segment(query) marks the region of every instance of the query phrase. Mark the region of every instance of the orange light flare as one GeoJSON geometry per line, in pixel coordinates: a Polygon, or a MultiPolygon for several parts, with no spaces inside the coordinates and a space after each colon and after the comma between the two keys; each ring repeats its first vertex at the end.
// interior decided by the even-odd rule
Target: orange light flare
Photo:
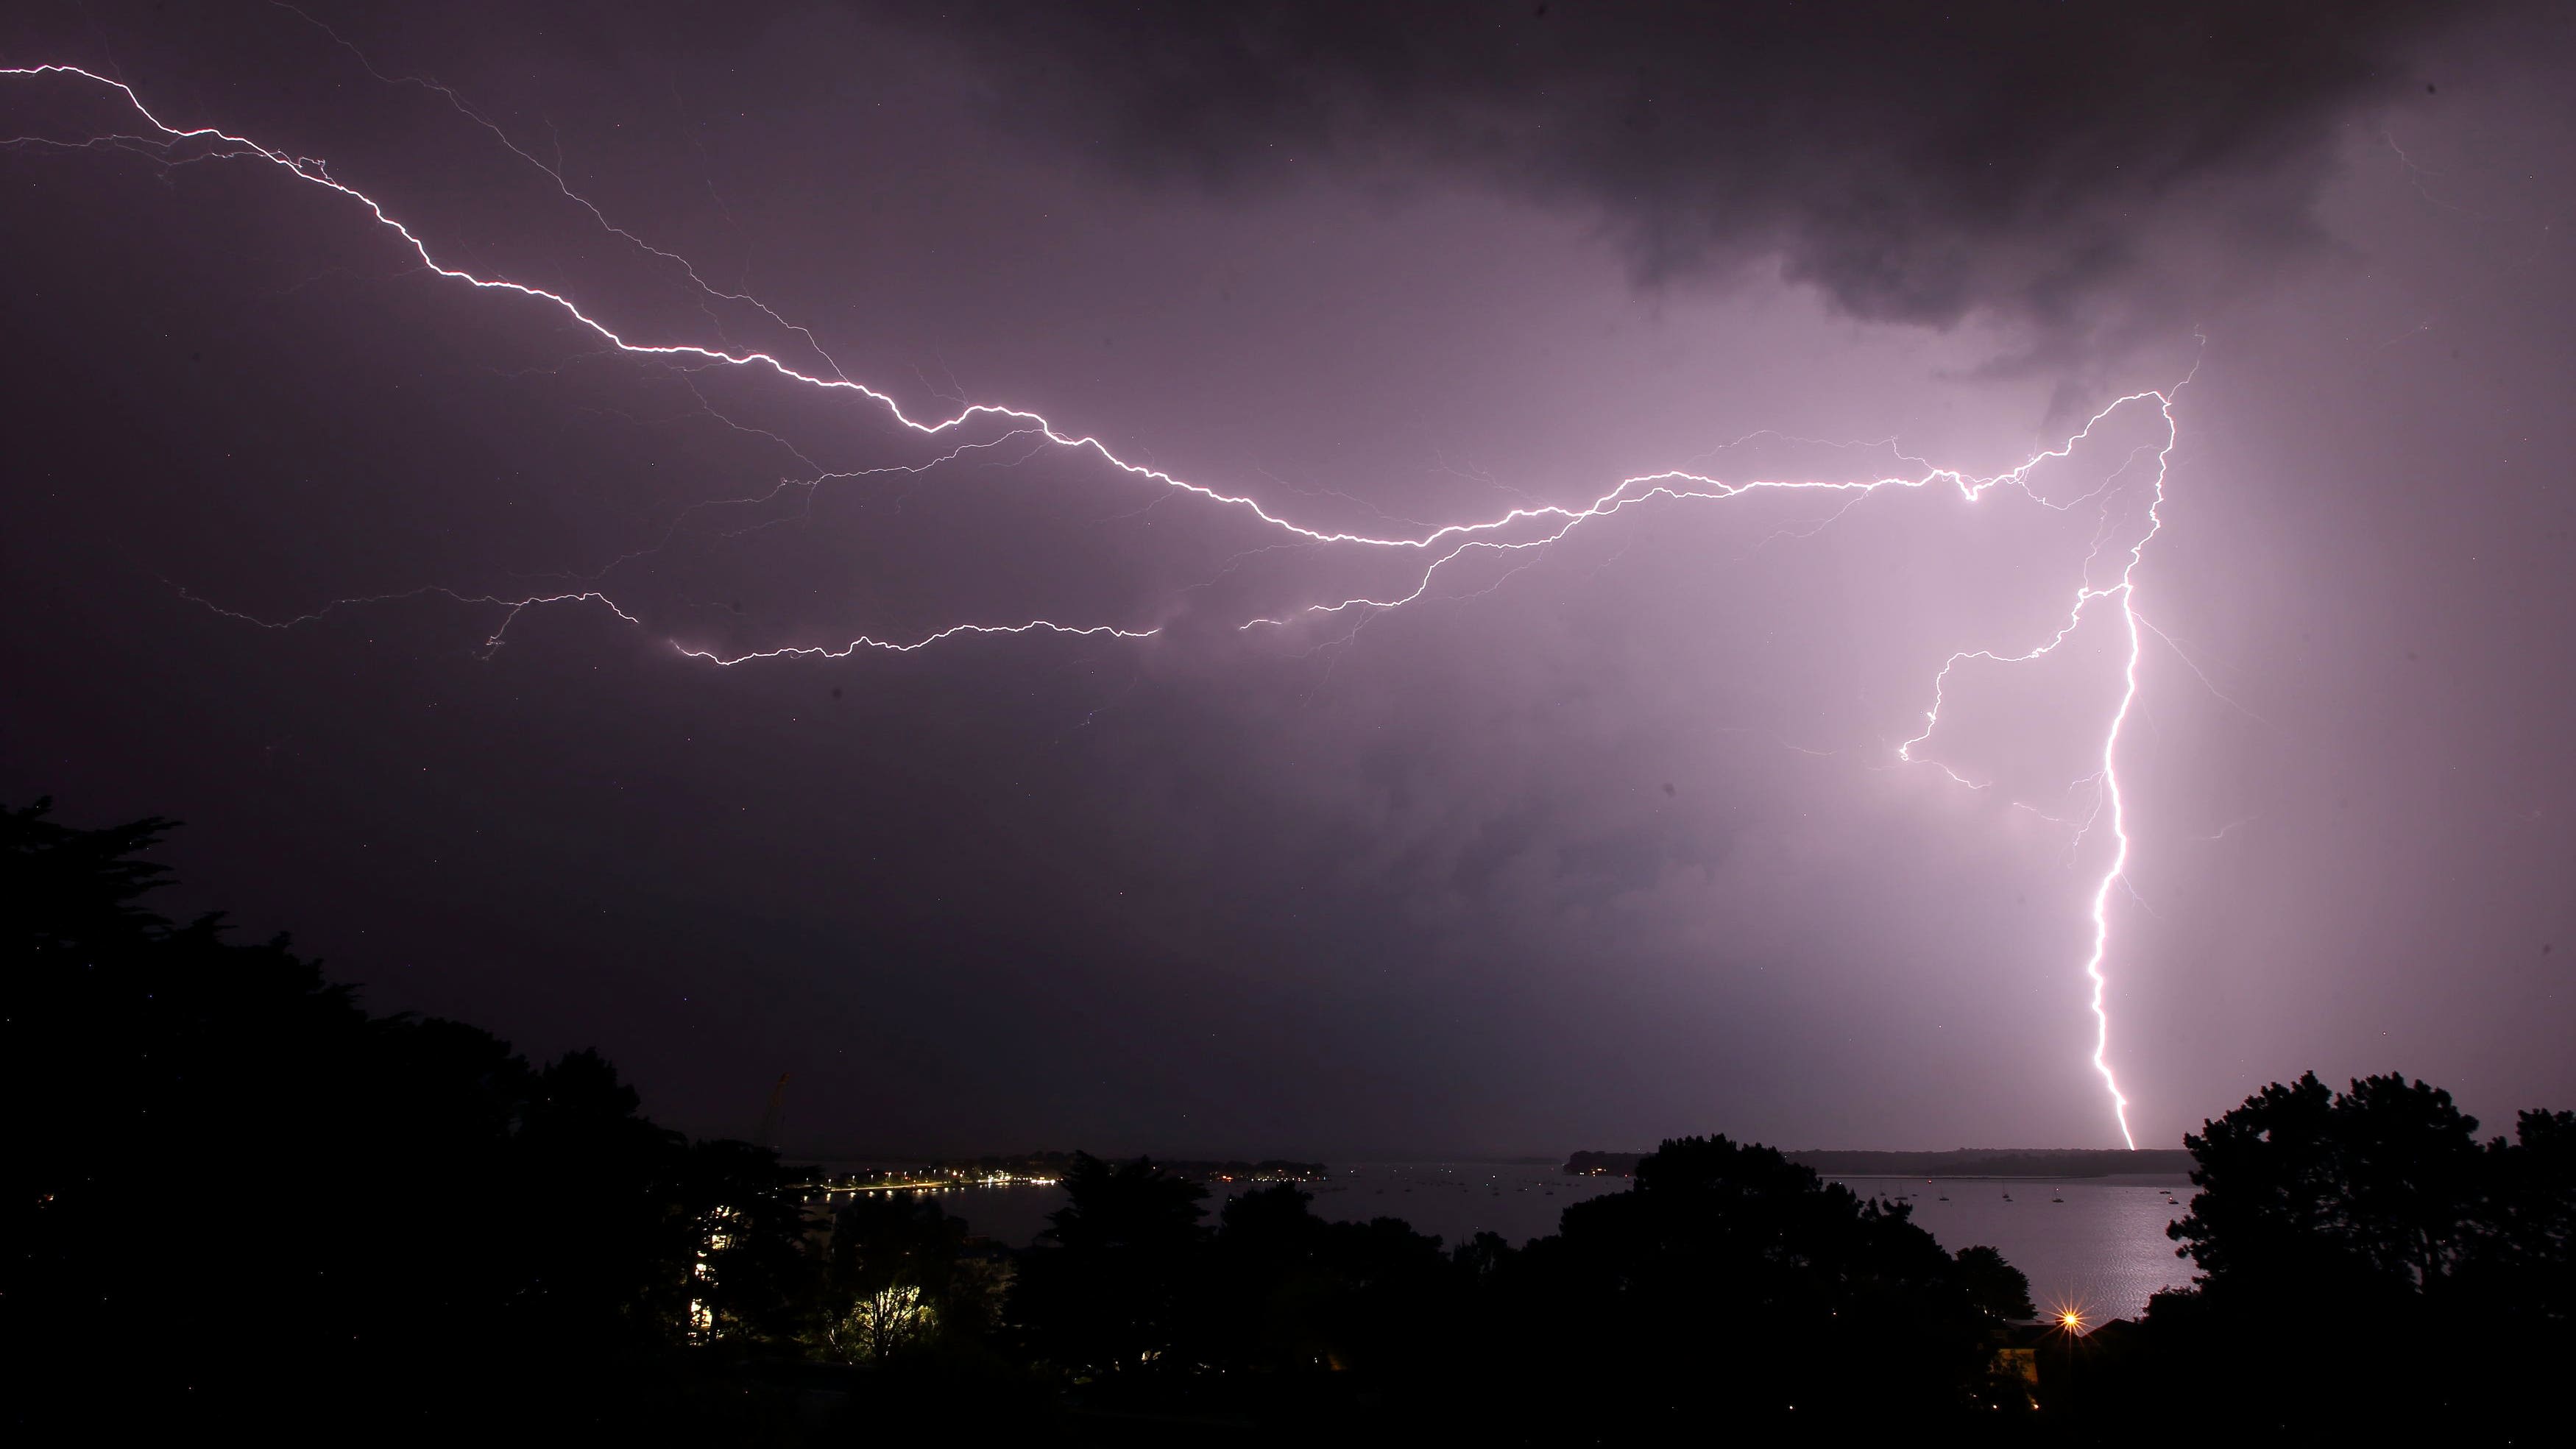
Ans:
{"type": "Polygon", "coordinates": [[[2086,1304],[2079,1300],[2061,1299],[2049,1305],[2047,1319],[2056,1330],[2072,1337],[2082,1337],[2090,1331],[2091,1321],[2086,1304]]]}

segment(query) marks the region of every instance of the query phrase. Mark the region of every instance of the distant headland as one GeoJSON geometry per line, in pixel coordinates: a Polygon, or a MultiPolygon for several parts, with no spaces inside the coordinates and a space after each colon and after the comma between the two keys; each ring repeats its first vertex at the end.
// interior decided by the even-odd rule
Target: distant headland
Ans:
{"type": "MultiPolygon", "coordinates": [[[[1869,1176],[1950,1178],[2097,1178],[2135,1174],[2176,1175],[2188,1173],[2194,1165],[2190,1154],[2182,1149],[1962,1149],[1937,1152],[1807,1150],[1785,1152],[1785,1156],[1826,1176],[1869,1176]]],[[[1578,1176],[1632,1176],[1644,1152],[1577,1151],[1562,1166],[1563,1173],[1578,1176]]]]}

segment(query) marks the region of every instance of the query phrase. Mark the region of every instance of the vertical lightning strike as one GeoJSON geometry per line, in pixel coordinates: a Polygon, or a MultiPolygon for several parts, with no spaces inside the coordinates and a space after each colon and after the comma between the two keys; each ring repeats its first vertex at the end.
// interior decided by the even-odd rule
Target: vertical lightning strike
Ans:
{"type": "MultiPolygon", "coordinates": [[[[350,199],[438,277],[547,305],[619,352],[694,366],[755,369],[791,385],[858,396],[915,435],[938,439],[986,418],[1003,426],[997,438],[963,442],[924,463],[790,479],[772,493],[877,473],[924,473],[967,452],[1022,438],[1092,456],[1128,476],[1245,513],[1304,544],[1418,552],[1427,558],[1409,590],[1305,605],[1296,615],[1388,612],[1424,597],[1446,566],[1472,553],[1511,554],[1545,550],[1588,522],[1654,503],[1720,502],[1770,490],[1843,495],[1842,513],[1882,490],[1948,485],[1970,504],[2001,488],[2059,512],[2108,491],[2127,464],[2084,498],[2056,504],[2034,491],[2028,479],[2043,463],[2067,458],[2115,413],[2153,401],[2164,423],[2143,531],[2129,547],[2115,582],[2096,588],[2090,572],[2104,545],[2098,533],[2075,596],[2060,625],[2036,647],[2012,654],[1981,650],[1953,652],[1934,676],[1922,730],[1895,748],[1900,762],[1931,764],[1957,785],[1991,789],[1916,751],[1937,732],[1951,671],[1966,662],[2020,664],[2047,657],[2077,633],[2093,604],[2116,599],[2127,644],[2118,698],[2103,730],[2094,819],[2105,821],[2113,842],[2110,861],[2092,890],[2092,945],[2083,965],[2096,1027],[2091,1061],[2109,1094],[2123,1142],[2135,1148],[2124,1097],[2109,1062],[2108,964],[2113,892],[2125,884],[2132,848],[2117,755],[2138,691],[2144,624],[2135,607],[2135,574],[2146,547],[2160,533],[2169,459],[2178,441],[2172,389],[2134,392],[2103,406],[2067,439],[1998,474],[1978,475],[1906,457],[1919,474],[1836,480],[1758,479],[1730,482],[1679,470],[1626,478],[1582,506],[1531,503],[1479,521],[1425,527],[1416,535],[1379,536],[1299,525],[1255,500],[1120,458],[1094,436],[1062,430],[1040,414],[1004,404],[959,402],[956,413],[936,422],[913,418],[890,394],[846,376],[810,332],[753,298],[708,287],[688,262],[623,229],[446,87],[413,76],[376,78],[427,87],[537,170],[609,232],[677,268],[708,297],[745,303],[804,340],[824,365],[821,373],[805,371],[770,352],[693,343],[631,341],[562,293],[442,263],[425,240],[372,195],[331,175],[326,164],[211,127],[174,127],[153,114],[130,86],[74,65],[0,66],[0,79],[71,79],[116,93],[150,129],[140,134],[108,133],[70,142],[39,136],[0,137],[0,148],[129,149],[172,164],[184,142],[204,149],[185,158],[255,160],[350,199]]],[[[863,649],[906,653],[964,635],[1047,633],[1141,640],[1161,630],[1031,619],[1012,624],[956,623],[905,642],[861,635],[842,646],[795,645],[727,655],[670,641],[680,654],[722,666],[789,657],[847,658],[863,649]]],[[[514,598],[440,586],[341,600],[284,621],[259,620],[182,594],[224,615],[270,628],[293,628],[346,606],[433,595],[504,610],[486,645],[496,649],[508,624],[529,607],[561,603],[597,604],[628,623],[642,623],[599,586],[605,573],[651,549],[620,556],[577,588],[514,598]]],[[[1239,629],[1286,625],[1287,616],[1244,620],[1239,629]]]]}
{"type": "MultiPolygon", "coordinates": [[[[2120,1090],[2107,1058],[2110,1026],[2104,998],[2108,983],[2102,970],[2110,945],[2110,899],[2113,886],[2124,882],[2132,844],[2126,828],[2126,800],[2116,770],[2117,750],[2139,688],[2138,671],[2143,645],[2141,618],[2137,610],[2135,572],[2146,548],[2163,527],[2162,511],[2171,455],[2179,440],[2171,393],[2158,394],[2158,408],[2166,426],[2166,441],[2158,453],[2147,528],[2132,548],[2119,585],[2122,619],[2129,640],[2120,699],[2104,738],[2103,778],[2115,846],[2114,856],[2095,893],[2092,909],[2096,939],[2084,968],[2093,990],[2091,1005],[2098,1026],[2093,1062],[2111,1097],[2125,1144],[2134,1151],[2136,1144],[2125,1113],[2130,1102],[2120,1090]]],[[[2173,391],[2190,382],[2190,374],[2173,391]]]]}
{"type": "Polygon", "coordinates": [[[2139,690],[2138,671],[2144,642],[2137,606],[2135,572],[2146,548],[2163,526],[2162,511],[2171,453],[2179,440],[2171,393],[2159,393],[2156,400],[2166,428],[2166,441],[2158,453],[2146,528],[2130,550],[2115,591],[2127,640],[2120,697],[2104,735],[2101,778],[2114,854],[2095,890],[2091,910],[2095,938],[2083,969],[2091,987],[2090,1008],[2096,1020],[2096,1039],[2091,1061],[2109,1093],[2125,1145],[2134,1151],[2136,1144],[2125,1113],[2129,1104],[2108,1061],[2110,1022],[2106,1002],[2108,983],[2104,968],[2111,942],[2110,908],[2113,889],[2124,883],[2132,845],[2127,829],[2126,798],[2116,769],[2119,744],[2139,690]]]}
{"type": "MultiPolygon", "coordinates": [[[[2171,455],[2180,440],[2173,399],[2190,376],[2172,389],[2148,391],[2122,398],[2087,421],[2085,433],[2119,407],[2153,398],[2164,425],[2164,441],[2157,451],[2144,530],[2129,548],[2115,583],[2102,588],[2081,584],[2064,621],[2047,641],[2019,655],[2000,655],[1987,650],[1954,652],[1934,680],[1934,698],[1920,733],[1897,746],[1900,759],[1915,762],[1914,749],[1937,731],[1948,675],[1961,662],[1980,660],[2002,664],[2024,663],[2047,656],[2076,633],[2088,608],[2097,601],[2116,598],[2126,642],[2118,700],[2105,727],[2096,784],[2101,796],[2094,818],[2105,820],[2113,842],[2112,858],[2097,883],[2091,901],[2092,945],[2082,969],[2090,987],[2089,1008],[2097,1023],[2091,1064],[2105,1085],[2124,1144],[2134,1151],[2136,1143],[2126,1115],[2129,1103],[2108,1060],[2110,1025],[2105,967],[2111,946],[2111,903],[2114,890],[2124,885],[2133,843],[2127,829],[2126,798],[2117,771],[2118,749],[2137,696],[2145,626],[2135,606],[2136,573],[2147,547],[2161,530],[2171,455]]],[[[1954,782],[1976,789],[1984,788],[1942,763],[1930,761],[1954,782]]],[[[2085,434],[2081,433],[2062,450],[2036,458],[2009,477],[2026,477],[2029,468],[2048,456],[2060,456],[2085,434]]]]}
{"type": "Polygon", "coordinates": [[[2123,691],[2104,739],[2102,781],[2109,816],[2108,827],[2115,843],[2113,857],[2096,888],[2091,907],[2093,946],[2083,968],[2091,987],[2090,1009],[2096,1021],[2096,1037],[2091,1062],[2107,1089],[2125,1145],[2134,1151],[2136,1144],[2126,1116],[2128,1102],[2107,1059],[2110,1025],[2106,1002],[2108,983],[2104,968],[2111,940],[2109,913],[2112,890],[2124,879],[2131,845],[2126,828],[2125,797],[2115,768],[2118,744],[2136,693],[2140,639],[2133,604],[2133,585],[2123,583],[2121,613],[2128,635],[2129,649],[2123,672],[2123,691]]]}

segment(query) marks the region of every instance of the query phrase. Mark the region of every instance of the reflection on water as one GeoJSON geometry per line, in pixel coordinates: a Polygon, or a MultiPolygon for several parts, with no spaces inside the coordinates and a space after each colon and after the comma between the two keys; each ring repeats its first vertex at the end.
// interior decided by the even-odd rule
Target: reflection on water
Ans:
{"type": "Polygon", "coordinates": [[[2105,1181],[2024,1181],[1843,1178],[1856,1192],[1884,1197],[1904,1194],[1916,1222],[1952,1250],[1974,1243],[1992,1244],[2030,1279],[2033,1300],[2043,1309],[2077,1308],[2092,1320],[2136,1316],[2154,1291],[2188,1284],[2193,1265],[2173,1255],[2177,1245],[2165,1236],[2165,1226],[2186,1213],[2190,1190],[2186,1179],[2178,1177],[2105,1181]]]}
{"type": "MultiPolygon", "coordinates": [[[[2093,1320],[2136,1315],[2155,1290],[2188,1282],[2189,1261],[2177,1258],[2163,1228],[2186,1210],[2167,1201],[2169,1192],[2187,1202],[2188,1186],[2179,1178],[2109,1182],[1840,1178],[1861,1195],[1901,1199],[1912,1208],[1914,1220],[1951,1250],[1978,1242],[1995,1246],[2030,1278],[2034,1298],[2042,1308],[2077,1307],[2093,1320]]],[[[1454,1245],[1480,1231],[1494,1231],[1517,1243],[1555,1231],[1561,1210],[1574,1202],[1627,1187],[1624,1178],[1567,1178],[1551,1164],[1413,1163],[1336,1166],[1327,1181],[1308,1185],[1319,1214],[1340,1221],[1395,1216],[1454,1245]]],[[[1029,1244],[1064,1200],[1061,1187],[1011,1185],[944,1189],[938,1197],[973,1232],[1017,1247],[1029,1244]]],[[[1247,1185],[1210,1184],[1210,1214],[1247,1185]]]]}

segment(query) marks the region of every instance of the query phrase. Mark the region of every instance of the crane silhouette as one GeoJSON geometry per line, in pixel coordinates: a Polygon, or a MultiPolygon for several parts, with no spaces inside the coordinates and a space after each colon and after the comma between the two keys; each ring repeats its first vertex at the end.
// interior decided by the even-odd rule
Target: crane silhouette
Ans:
{"type": "Polygon", "coordinates": [[[782,1072],[770,1092],[754,1138],[757,1145],[776,1150],[783,1094],[792,1073],[782,1072]]]}

